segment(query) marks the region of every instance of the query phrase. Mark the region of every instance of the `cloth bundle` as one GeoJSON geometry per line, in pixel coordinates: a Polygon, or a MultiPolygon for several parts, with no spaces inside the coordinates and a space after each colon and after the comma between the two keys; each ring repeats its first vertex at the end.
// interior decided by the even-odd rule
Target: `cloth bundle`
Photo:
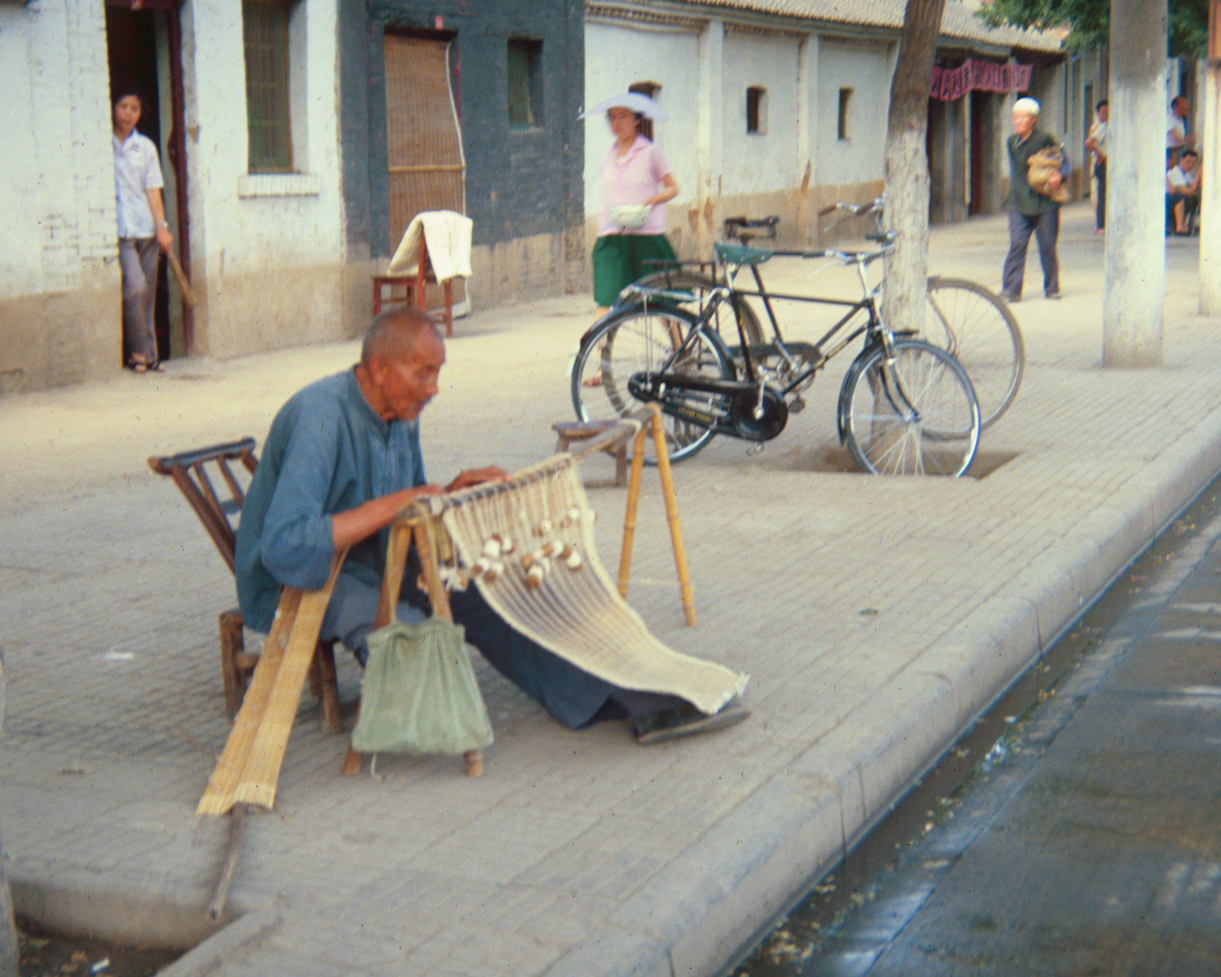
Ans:
{"type": "Polygon", "coordinates": [[[1065,157],[1062,150],[1052,147],[1047,147],[1032,154],[1028,161],[1028,182],[1032,190],[1058,204],[1065,204],[1069,199],[1069,191],[1063,180],[1065,165],[1065,157]],[[1053,191],[1048,184],[1053,173],[1060,174],[1062,178],[1060,183],[1053,191]]]}
{"type": "Polygon", "coordinates": [[[487,747],[493,742],[493,733],[464,642],[463,628],[434,616],[417,624],[393,623],[368,635],[369,657],[365,668],[360,714],[352,736],[352,747],[362,753],[390,752],[458,754],[487,747]]]}

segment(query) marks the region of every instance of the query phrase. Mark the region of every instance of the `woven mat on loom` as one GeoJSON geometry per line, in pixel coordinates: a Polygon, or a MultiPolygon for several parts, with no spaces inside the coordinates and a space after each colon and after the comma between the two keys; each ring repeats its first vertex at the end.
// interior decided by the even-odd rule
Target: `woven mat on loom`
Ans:
{"type": "Polygon", "coordinates": [[[721,665],[675,651],[653,637],[638,614],[623,599],[597,556],[592,513],[573,457],[562,453],[515,475],[510,482],[487,484],[431,500],[434,515],[440,515],[463,567],[474,568],[484,553],[486,542],[494,536],[512,543],[512,552],[498,556],[493,580],[485,571],[475,578],[479,589],[492,608],[513,627],[561,657],[604,680],[624,688],[669,693],[685,699],[704,712],[713,713],[745,689],[749,677],[721,665]],[[553,558],[542,582],[532,588],[521,557],[539,553],[549,543],[570,547],[580,554],[581,568],[572,570],[564,559],[553,558]]]}

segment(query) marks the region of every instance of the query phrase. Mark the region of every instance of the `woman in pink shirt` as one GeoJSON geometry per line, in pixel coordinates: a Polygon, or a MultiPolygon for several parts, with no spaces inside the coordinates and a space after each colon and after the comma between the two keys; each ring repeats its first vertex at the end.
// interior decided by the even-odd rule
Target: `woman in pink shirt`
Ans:
{"type": "Polygon", "coordinates": [[[667,162],[659,149],[639,131],[645,117],[664,122],[665,114],[652,99],[640,93],[630,93],[601,103],[587,114],[605,109],[615,140],[603,160],[601,174],[603,205],[599,216],[598,235],[593,251],[594,294],[600,317],[613,305],[620,290],[654,269],[650,262],[677,260],[675,252],[664,235],[665,224],[663,204],[677,196],[678,190],[667,162]]]}

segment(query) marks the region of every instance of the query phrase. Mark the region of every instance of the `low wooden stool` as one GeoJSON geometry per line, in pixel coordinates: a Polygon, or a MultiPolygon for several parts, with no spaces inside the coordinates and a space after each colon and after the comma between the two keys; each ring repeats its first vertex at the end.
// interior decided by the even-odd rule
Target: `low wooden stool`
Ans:
{"type": "MultiPolygon", "coordinates": [[[[552,428],[557,434],[556,453],[568,452],[571,444],[587,441],[605,433],[618,425],[617,419],[604,421],[584,422],[577,421],[553,423],[552,428]]],[[[604,449],[606,453],[614,456],[616,460],[615,486],[627,485],[628,457],[629,441],[625,440],[604,449]]]]}

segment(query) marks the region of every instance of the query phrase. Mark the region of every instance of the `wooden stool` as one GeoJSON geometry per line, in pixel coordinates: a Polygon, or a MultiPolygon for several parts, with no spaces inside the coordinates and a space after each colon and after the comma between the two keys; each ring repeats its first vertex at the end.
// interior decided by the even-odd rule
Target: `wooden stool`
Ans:
{"type": "MultiPolygon", "coordinates": [[[[417,305],[422,311],[426,311],[425,285],[431,283],[437,283],[432,264],[428,255],[426,243],[421,232],[419,251],[419,262],[417,271],[408,275],[391,275],[373,276],[373,308],[374,316],[381,313],[384,300],[383,287],[404,287],[406,291],[405,303],[417,305]]],[[[453,319],[453,302],[452,279],[446,279],[442,284],[444,299],[444,319],[447,337],[452,337],[453,319]]],[[[394,302],[400,301],[392,296],[389,301],[394,302]]]]}
{"type": "MultiPolygon", "coordinates": [[[[619,422],[615,420],[589,422],[556,422],[551,426],[557,434],[556,453],[568,452],[571,444],[590,440],[614,428],[619,422]]],[[[627,485],[628,453],[628,440],[623,441],[604,450],[616,458],[616,467],[615,486],[627,485]]]]}

